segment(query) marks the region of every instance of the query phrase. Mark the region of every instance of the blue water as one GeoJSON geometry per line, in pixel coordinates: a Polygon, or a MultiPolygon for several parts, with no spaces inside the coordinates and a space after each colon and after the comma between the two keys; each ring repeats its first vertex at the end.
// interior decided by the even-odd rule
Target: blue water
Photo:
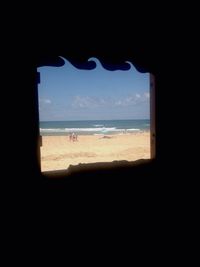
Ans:
{"type": "Polygon", "coordinates": [[[145,131],[149,131],[150,129],[150,120],[89,120],[87,121],[52,121],[40,122],[40,134],[44,136],[45,135],[68,135],[73,132],[79,135],[84,135],[107,134],[117,134],[138,132],[145,131]]]}

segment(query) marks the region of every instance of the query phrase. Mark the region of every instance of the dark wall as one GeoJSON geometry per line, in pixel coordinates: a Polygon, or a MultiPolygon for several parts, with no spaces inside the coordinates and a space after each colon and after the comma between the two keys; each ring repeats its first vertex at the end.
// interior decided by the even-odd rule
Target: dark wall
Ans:
{"type": "MultiPolygon", "coordinates": [[[[135,257],[135,246],[140,255],[138,260],[169,261],[175,254],[178,262],[186,257],[193,242],[185,242],[194,228],[194,209],[197,200],[193,201],[193,187],[199,188],[193,183],[193,178],[198,177],[198,171],[193,175],[191,169],[198,166],[196,152],[197,142],[194,135],[198,118],[189,131],[185,131],[185,125],[191,125],[191,116],[186,116],[196,97],[196,90],[199,86],[192,87],[193,74],[186,88],[185,82],[189,68],[193,73],[198,56],[191,53],[198,42],[191,37],[193,29],[196,37],[200,26],[194,30],[192,23],[198,16],[190,12],[188,3],[184,11],[184,3],[169,5],[162,4],[158,10],[158,0],[154,7],[151,0],[149,4],[142,2],[141,10],[136,7],[137,2],[130,1],[129,7],[125,2],[117,1],[109,8],[108,0],[104,6],[96,1],[91,2],[89,10],[84,0],[81,4],[74,0],[75,7],[72,11],[65,0],[63,7],[58,4],[45,3],[44,10],[41,3],[28,4],[10,3],[7,12],[3,12],[1,27],[1,135],[1,176],[0,181],[2,226],[4,237],[4,250],[17,259],[24,259],[31,253],[30,259],[35,259],[39,247],[46,260],[54,255],[56,248],[63,246],[65,258],[69,258],[71,250],[66,249],[66,243],[76,254],[73,259],[84,259],[80,253],[85,248],[89,259],[99,251],[96,262],[106,253],[117,260],[122,256],[123,264],[129,254],[132,262],[135,257]],[[92,170],[73,175],[68,179],[44,179],[38,171],[37,154],[37,113],[35,107],[35,78],[37,65],[46,62],[58,62],[51,59],[59,55],[65,55],[76,62],[82,62],[93,55],[107,63],[129,60],[141,71],[151,71],[156,77],[156,134],[157,147],[156,160],[144,165],[133,167],[124,166],[119,168],[96,171],[92,170]],[[186,66],[186,53],[194,62],[186,66]],[[187,153],[186,145],[195,149],[194,153],[187,153]],[[187,186],[192,179],[192,190],[187,186]],[[52,249],[45,254],[46,247],[52,249]],[[124,258],[123,247],[126,252],[124,258]],[[195,144],[191,144],[192,138],[195,144]]],[[[198,105],[194,113],[198,114],[198,105]]]]}
{"type": "Polygon", "coordinates": [[[10,106],[14,107],[13,113],[14,117],[12,122],[16,130],[15,133],[9,131],[9,138],[13,148],[14,146],[13,155],[12,166],[6,165],[6,172],[9,177],[10,190],[18,190],[35,201],[37,197],[42,198],[67,197],[74,193],[79,198],[85,199],[88,195],[98,199],[99,195],[105,194],[106,198],[114,197],[116,200],[120,195],[125,199],[135,196],[153,199],[155,196],[163,198],[168,186],[163,175],[163,167],[166,171],[165,174],[169,176],[172,166],[168,163],[171,156],[171,149],[168,142],[171,137],[168,125],[165,123],[170,121],[171,112],[165,113],[169,108],[169,104],[168,100],[169,96],[170,76],[168,68],[171,57],[170,51],[166,45],[163,51],[162,42],[151,29],[140,32],[138,30],[134,32],[130,31],[124,32],[121,30],[94,33],[91,28],[85,28],[84,30],[74,31],[73,34],[67,32],[58,32],[57,36],[54,31],[43,32],[39,34],[36,32],[27,34],[32,37],[26,42],[26,38],[23,38],[23,42],[18,45],[16,41],[14,53],[10,53],[8,60],[9,72],[13,75],[7,79],[13,89],[10,101],[10,106]],[[140,72],[150,72],[155,75],[156,83],[156,128],[157,134],[156,159],[141,166],[118,166],[118,168],[109,168],[104,170],[94,169],[87,171],[74,174],[69,177],[63,177],[63,179],[52,180],[47,179],[40,174],[38,170],[37,147],[37,138],[38,132],[37,117],[38,117],[36,104],[37,94],[37,88],[36,67],[43,65],[60,65],[61,63],[58,58],[59,55],[64,56],[76,66],[83,66],[86,60],[90,57],[96,57],[100,59],[106,68],[110,68],[111,65],[120,66],[123,62],[127,60],[131,61],[140,72]],[[169,139],[166,143],[166,137],[169,139]]]}

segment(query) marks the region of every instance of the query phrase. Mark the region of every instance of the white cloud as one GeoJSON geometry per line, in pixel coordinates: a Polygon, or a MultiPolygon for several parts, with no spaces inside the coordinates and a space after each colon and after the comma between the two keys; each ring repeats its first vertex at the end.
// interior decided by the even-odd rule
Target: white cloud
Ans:
{"type": "Polygon", "coordinates": [[[91,98],[86,96],[87,97],[75,96],[73,103],[72,101],[72,106],[75,107],[84,108],[89,107],[91,106],[93,102],[91,98]]]}
{"type": "Polygon", "coordinates": [[[136,92],[136,96],[135,94],[136,98],[141,98],[141,95],[137,93],[136,92]]]}
{"type": "Polygon", "coordinates": [[[100,104],[105,105],[103,104],[107,104],[106,103],[105,99],[100,99],[100,104]]]}
{"type": "Polygon", "coordinates": [[[80,96],[76,96],[75,95],[74,100],[72,103],[72,107],[79,108],[89,108],[100,107],[106,105],[107,101],[105,99],[101,98],[92,97],[84,96],[85,97],[80,96]]]}
{"type": "Polygon", "coordinates": [[[150,93],[146,92],[142,94],[136,93],[133,95],[128,96],[121,98],[114,97],[106,98],[93,97],[85,96],[75,96],[73,101],[71,105],[75,108],[88,108],[107,107],[122,107],[133,106],[138,105],[138,104],[147,102],[149,98],[149,94],[150,93]]]}
{"type": "Polygon", "coordinates": [[[122,98],[117,100],[116,102],[115,100],[115,106],[121,106],[123,107],[130,106],[134,105],[140,101],[141,95],[139,94],[134,94],[136,95],[126,97],[122,99],[122,98]]]}
{"type": "Polygon", "coordinates": [[[49,99],[39,99],[39,103],[42,104],[51,104],[53,102],[49,99]]]}
{"type": "Polygon", "coordinates": [[[44,102],[46,104],[51,104],[52,103],[51,100],[47,99],[45,99],[44,102]]]}
{"type": "Polygon", "coordinates": [[[123,104],[121,100],[119,100],[115,102],[116,107],[117,106],[121,106],[123,104]]]}

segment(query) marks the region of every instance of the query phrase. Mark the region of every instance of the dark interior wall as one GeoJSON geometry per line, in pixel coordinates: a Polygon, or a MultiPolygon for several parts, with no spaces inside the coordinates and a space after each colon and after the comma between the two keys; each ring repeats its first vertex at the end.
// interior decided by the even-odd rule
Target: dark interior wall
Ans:
{"type": "MultiPolygon", "coordinates": [[[[2,207],[4,212],[1,222],[4,236],[3,243],[9,254],[6,261],[17,253],[16,259],[24,259],[31,253],[30,259],[35,259],[37,249],[41,246],[41,254],[45,256],[45,261],[55,254],[56,247],[63,245],[65,258],[69,258],[71,252],[64,246],[68,243],[77,255],[72,259],[81,258],[76,244],[81,246],[81,250],[87,249],[86,255],[90,260],[96,251],[100,251],[95,260],[98,261],[107,253],[118,260],[125,246],[127,257],[122,256],[123,263],[129,255],[132,262],[134,257],[132,244],[138,248],[141,262],[144,258],[149,262],[174,261],[174,255],[178,263],[189,254],[189,262],[195,257],[190,257],[188,243],[191,249],[193,242],[187,242],[187,236],[196,237],[192,232],[196,219],[192,220],[198,209],[194,211],[193,192],[194,187],[199,188],[192,183],[192,190],[188,189],[189,181],[199,176],[190,171],[199,164],[194,163],[195,153],[186,154],[185,143],[196,150],[197,144],[193,129],[185,132],[185,118],[191,124],[191,117],[187,115],[190,93],[196,98],[191,84],[184,92],[188,66],[193,71],[197,56],[190,56],[193,48],[193,40],[186,36],[187,29],[191,32],[189,23],[192,19],[187,6],[184,12],[182,2],[176,10],[174,2],[171,7],[161,3],[161,10],[157,10],[158,2],[151,9],[143,1],[140,13],[131,0],[129,8],[119,0],[118,12],[116,12],[117,0],[109,11],[107,5],[101,9],[95,0],[91,11],[86,12],[75,2],[76,8],[71,12],[64,1],[65,8],[53,6],[51,14],[47,9],[51,3],[47,3],[42,11],[41,4],[34,3],[35,12],[27,1],[27,11],[16,1],[17,9],[9,1],[9,12],[3,13],[1,26],[5,27],[5,37],[1,35],[1,64],[5,74],[1,74],[1,125],[1,185],[2,207]],[[35,108],[35,75],[37,64],[43,62],[44,58],[60,55],[65,55],[78,61],[87,58],[89,53],[107,62],[131,59],[134,65],[140,69],[146,69],[155,73],[156,83],[156,126],[157,156],[155,162],[135,168],[123,168],[110,171],[86,172],[79,175],[73,175],[70,180],[47,180],[38,173],[37,152],[36,147],[37,126],[35,108]],[[195,63],[185,66],[185,56],[187,52],[195,63]],[[44,254],[48,244],[55,252],[44,254]],[[194,146],[189,142],[193,138],[195,142],[194,146]],[[181,141],[180,130],[185,138],[181,141]],[[183,39],[178,42],[181,31],[183,39]],[[185,71],[177,71],[181,66],[185,71]],[[115,254],[110,254],[113,247],[115,254]],[[189,159],[193,163],[189,167],[189,159]],[[188,39],[191,44],[188,49],[188,39]],[[91,244],[88,250],[87,243],[91,244]]],[[[198,30],[194,30],[197,37],[198,30]]]]}
{"type": "Polygon", "coordinates": [[[62,195],[66,196],[72,192],[79,192],[81,196],[85,196],[84,190],[96,197],[103,190],[107,195],[112,195],[116,198],[120,193],[124,196],[132,196],[133,192],[139,196],[140,193],[144,196],[164,193],[165,189],[162,170],[170,156],[171,152],[165,138],[168,133],[168,128],[166,124],[171,114],[165,115],[169,105],[166,100],[168,96],[167,90],[168,84],[169,74],[166,70],[169,62],[170,54],[165,53],[168,48],[163,49],[161,41],[152,29],[148,26],[145,31],[134,28],[134,32],[130,26],[123,32],[123,28],[113,24],[113,26],[105,31],[94,31],[92,27],[88,27],[73,28],[73,33],[67,30],[70,28],[69,24],[63,32],[60,28],[56,33],[55,29],[46,31],[43,29],[40,31],[30,32],[23,36],[23,41],[14,45],[15,49],[14,53],[11,53],[8,63],[12,76],[9,80],[14,88],[12,95],[11,103],[14,108],[15,119],[14,122],[17,130],[14,135],[10,133],[11,142],[14,148],[15,161],[13,163],[12,168],[6,168],[8,174],[10,178],[10,184],[14,184],[20,191],[27,192],[31,192],[34,196],[38,194],[51,196],[51,194],[62,195]],[[37,110],[35,109],[36,91],[36,67],[43,65],[60,65],[58,55],[63,56],[72,61],[72,63],[80,65],[85,62],[88,58],[93,56],[99,58],[107,68],[112,64],[118,66],[127,60],[131,61],[139,71],[154,73],[156,81],[156,115],[157,147],[156,160],[141,167],[135,168],[124,167],[112,170],[102,171],[95,171],[82,173],[74,175],[71,179],[66,179],[53,181],[44,179],[38,171],[37,148],[37,110]],[[24,129],[22,133],[20,129],[24,129]]]}

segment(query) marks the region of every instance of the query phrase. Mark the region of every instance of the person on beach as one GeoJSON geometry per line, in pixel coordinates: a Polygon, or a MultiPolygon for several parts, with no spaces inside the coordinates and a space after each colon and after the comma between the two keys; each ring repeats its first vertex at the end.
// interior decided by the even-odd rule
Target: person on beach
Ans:
{"type": "Polygon", "coordinates": [[[69,136],[69,140],[72,141],[72,133],[70,133],[69,136]]]}
{"type": "Polygon", "coordinates": [[[75,141],[77,141],[77,133],[76,135],[73,131],[72,136],[73,143],[75,141]]]}
{"type": "Polygon", "coordinates": [[[69,140],[75,142],[73,141],[78,141],[78,137],[76,133],[75,135],[74,131],[73,133],[70,133],[69,136],[69,140]]]}
{"type": "Polygon", "coordinates": [[[72,136],[72,140],[74,143],[75,139],[75,135],[73,131],[72,136]]]}

